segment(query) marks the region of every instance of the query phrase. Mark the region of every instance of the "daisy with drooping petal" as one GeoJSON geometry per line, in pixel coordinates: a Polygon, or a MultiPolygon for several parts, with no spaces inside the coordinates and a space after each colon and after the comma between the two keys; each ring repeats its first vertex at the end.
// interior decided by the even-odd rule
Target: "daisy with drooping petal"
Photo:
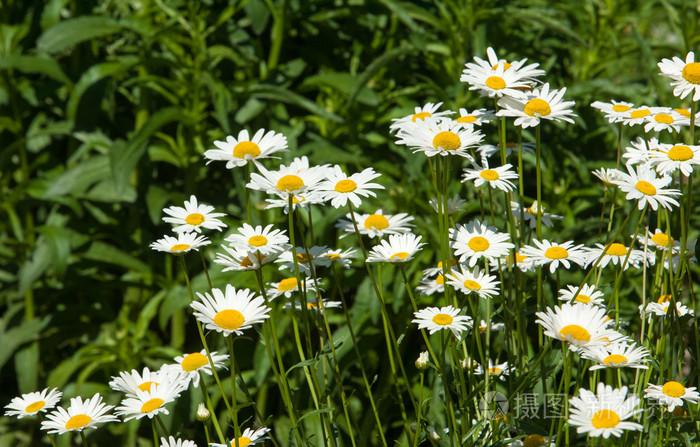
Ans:
{"type": "MultiPolygon", "coordinates": [[[[489,358],[488,367],[486,370],[487,374],[498,378],[501,380],[505,380],[510,373],[512,369],[507,362],[499,363],[493,363],[493,361],[489,358]]],[[[481,364],[478,364],[474,372],[475,375],[484,375],[484,370],[481,364]]]]}
{"type": "Polygon", "coordinates": [[[668,411],[672,411],[677,407],[682,407],[685,401],[692,403],[696,403],[700,401],[700,394],[696,391],[696,387],[687,387],[677,381],[668,381],[661,385],[649,384],[645,391],[645,397],[668,407],[668,411]]]}
{"type": "Polygon", "coordinates": [[[476,109],[470,112],[463,108],[459,108],[459,116],[455,118],[455,122],[463,126],[480,126],[484,124],[489,123],[494,117],[493,111],[485,109],[476,109]]]}
{"type": "Polygon", "coordinates": [[[109,383],[110,388],[121,392],[134,397],[138,391],[149,391],[152,385],[157,385],[160,383],[162,374],[161,371],[152,371],[146,367],[140,372],[138,370],[124,371],[120,372],[118,376],[113,376],[111,381],[109,383]]]}
{"type": "Polygon", "coordinates": [[[228,283],[224,291],[214,287],[210,293],[197,293],[199,301],[193,301],[190,305],[194,311],[194,315],[206,328],[221,333],[225,336],[233,334],[240,335],[246,330],[257,324],[261,323],[269,317],[270,308],[264,304],[264,299],[247,289],[237,289],[228,283]]]}
{"type": "MultiPolygon", "coordinates": [[[[384,214],[383,209],[378,209],[372,214],[362,214],[354,213],[354,217],[359,232],[372,238],[377,237],[382,237],[388,234],[397,234],[410,232],[414,218],[405,213],[392,214],[384,214]]],[[[348,233],[354,233],[353,215],[348,213],[346,216],[347,220],[341,220],[337,223],[336,227],[348,233]]]]}
{"type": "MultiPolygon", "coordinates": [[[[212,375],[212,370],[205,350],[186,354],[174,358],[176,364],[163,365],[162,370],[171,373],[179,372],[193,384],[196,389],[199,386],[200,372],[208,375],[212,375]]],[[[218,354],[214,351],[210,352],[212,361],[217,369],[226,368],[225,363],[229,357],[227,354],[218,354]]]]}
{"type": "Polygon", "coordinates": [[[574,123],[573,118],[575,115],[572,109],[575,103],[574,101],[563,101],[563,97],[566,92],[566,88],[550,90],[549,84],[545,83],[541,88],[535,89],[522,99],[505,97],[498,101],[498,105],[503,108],[497,112],[497,116],[516,117],[514,124],[523,128],[532,127],[539,125],[541,120],[562,121],[574,123]]]}
{"type": "Polygon", "coordinates": [[[695,166],[700,165],[700,146],[693,145],[673,144],[659,144],[657,150],[651,153],[649,161],[661,175],[670,175],[679,170],[684,176],[690,176],[693,172],[695,166]]]}
{"type": "Polygon", "coordinates": [[[188,440],[177,439],[170,435],[169,438],[160,437],[160,447],[198,447],[194,441],[188,440]]]}
{"type": "Polygon", "coordinates": [[[5,416],[14,416],[20,419],[24,417],[33,416],[51,409],[57,405],[60,401],[62,396],[62,392],[55,388],[45,388],[44,390],[35,392],[26,393],[12,399],[10,403],[5,406],[5,416]]]}
{"type": "Polygon", "coordinates": [[[437,155],[444,156],[454,155],[473,160],[469,150],[479,144],[484,138],[482,133],[472,127],[465,127],[451,120],[429,120],[418,123],[414,123],[404,126],[398,134],[396,144],[408,146],[415,152],[421,152],[430,158],[437,155]]]}
{"type": "Polygon", "coordinates": [[[679,132],[682,125],[688,124],[688,120],[686,120],[678,113],[667,107],[653,107],[651,110],[651,114],[645,117],[645,123],[644,128],[646,132],[654,131],[659,132],[664,131],[679,132]]]}
{"type": "Polygon", "coordinates": [[[609,103],[598,101],[592,102],[591,107],[599,110],[605,114],[605,118],[607,119],[609,123],[616,123],[621,121],[624,114],[635,106],[631,103],[620,101],[611,100],[611,102],[609,103]]]}
{"type": "Polygon", "coordinates": [[[440,330],[450,330],[455,336],[459,338],[462,331],[466,330],[472,327],[472,318],[468,316],[459,315],[459,310],[450,305],[441,308],[435,307],[430,307],[414,312],[414,318],[412,322],[418,324],[419,329],[427,329],[431,335],[440,330]]]}
{"type": "Polygon", "coordinates": [[[445,282],[443,274],[438,274],[437,276],[433,277],[426,275],[422,279],[420,285],[417,286],[417,289],[420,294],[429,296],[431,295],[444,293],[444,286],[445,282]]]}
{"type": "Polygon", "coordinates": [[[451,245],[454,250],[455,257],[458,257],[461,263],[468,263],[469,267],[474,267],[479,259],[484,258],[490,261],[495,261],[503,257],[507,256],[509,252],[514,246],[510,241],[510,236],[506,233],[498,233],[495,228],[482,224],[479,220],[475,220],[466,225],[459,225],[455,228],[449,229],[450,233],[451,245]]]}
{"type": "Polygon", "coordinates": [[[604,294],[594,285],[584,284],[579,292],[579,287],[575,285],[569,285],[563,288],[558,291],[559,296],[559,300],[568,302],[572,304],[578,303],[601,306],[605,305],[603,300],[604,294]]]}
{"type": "Polygon", "coordinates": [[[259,269],[263,265],[274,261],[279,256],[280,252],[275,252],[269,255],[264,255],[259,252],[250,252],[246,250],[237,249],[225,246],[221,246],[226,253],[217,253],[214,262],[225,267],[221,271],[250,271],[259,269]]]}
{"type": "Polygon", "coordinates": [[[416,106],[413,113],[397,119],[393,119],[390,128],[390,132],[396,132],[402,129],[407,124],[414,123],[430,119],[437,119],[446,118],[455,112],[449,111],[439,111],[439,109],[444,103],[440,102],[438,103],[427,103],[422,106],[416,106]]]}
{"type": "Polygon", "coordinates": [[[163,209],[163,212],[171,217],[163,217],[163,221],[175,225],[173,229],[176,232],[201,232],[202,228],[220,231],[227,226],[218,218],[224,216],[224,213],[214,213],[214,207],[208,205],[198,204],[196,196],[191,195],[190,200],[184,202],[184,208],[175,206],[163,209]]]}
{"type": "Polygon", "coordinates": [[[329,249],[321,255],[329,260],[331,264],[338,264],[344,268],[349,268],[352,262],[355,257],[357,250],[352,248],[342,250],[344,249],[329,249]]]}
{"type": "Polygon", "coordinates": [[[615,242],[604,246],[598,242],[595,247],[586,249],[587,255],[586,266],[595,265],[600,268],[605,268],[608,264],[619,265],[625,270],[631,266],[638,269],[645,259],[642,251],[635,249],[630,249],[621,243],[615,242]]]}
{"type": "Polygon", "coordinates": [[[657,64],[663,76],[672,80],[671,85],[674,89],[673,94],[682,99],[690,95],[693,101],[700,101],[700,63],[695,61],[694,53],[692,51],[686,54],[685,60],[675,57],[668,59],[664,58],[657,64]]]}
{"type": "MultiPolygon", "coordinates": [[[[649,162],[653,154],[659,147],[659,141],[655,138],[651,138],[647,140],[640,137],[635,140],[630,142],[630,146],[625,147],[622,158],[626,160],[626,165],[634,165],[645,164],[649,162]]],[[[621,171],[615,170],[617,177],[620,177],[621,171]]]]}
{"type": "Polygon", "coordinates": [[[615,186],[615,182],[619,177],[620,171],[616,169],[606,168],[601,168],[592,171],[592,174],[600,180],[606,187],[611,186],[615,186]]]}
{"type": "Polygon", "coordinates": [[[199,248],[210,244],[210,241],[205,237],[194,232],[190,233],[184,232],[176,233],[176,237],[166,235],[162,238],[150,244],[150,248],[157,251],[166,252],[173,254],[183,254],[193,250],[198,251],[199,248]]]}
{"type": "Polygon", "coordinates": [[[462,182],[473,181],[476,188],[485,184],[495,189],[499,189],[506,192],[515,190],[515,185],[511,180],[518,179],[518,174],[511,170],[512,165],[508,164],[498,167],[490,168],[486,159],[482,160],[483,166],[475,164],[474,169],[465,168],[462,182]]]}
{"type": "Polygon", "coordinates": [[[227,136],[225,141],[215,141],[214,145],[218,148],[205,151],[204,156],[208,161],[207,164],[213,161],[226,161],[226,169],[245,166],[249,161],[256,162],[262,159],[269,158],[274,153],[287,150],[287,139],[283,134],[274,132],[272,130],[265,132],[265,129],[258,129],[251,139],[247,130],[241,130],[237,137],[227,136]]]}
{"type": "Polygon", "coordinates": [[[373,168],[368,168],[358,173],[353,174],[349,176],[344,173],[340,166],[336,165],[329,169],[327,175],[327,179],[320,184],[318,190],[323,196],[323,201],[329,201],[334,208],[345,207],[349,199],[355,207],[359,207],[361,203],[361,197],[376,197],[376,193],[371,190],[376,189],[384,189],[383,185],[371,182],[382,174],[375,172],[373,168]]]}
{"type": "Polygon", "coordinates": [[[562,243],[553,242],[545,240],[541,241],[535,239],[533,242],[534,246],[523,246],[522,253],[533,261],[536,265],[541,266],[549,265],[550,272],[554,273],[561,263],[564,268],[569,269],[572,263],[576,264],[583,267],[586,262],[586,253],[581,245],[575,245],[574,241],[569,241],[562,243]]]}
{"type": "Polygon", "coordinates": [[[367,258],[367,262],[378,262],[401,263],[411,261],[414,256],[425,244],[421,242],[422,237],[411,233],[398,234],[390,235],[388,240],[382,240],[370,250],[367,258]]]}
{"type": "Polygon", "coordinates": [[[541,214],[541,224],[547,227],[553,227],[553,220],[562,220],[563,216],[553,214],[545,212],[544,207],[535,200],[530,207],[523,207],[521,211],[521,205],[517,202],[511,201],[511,210],[517,220],[524,219],[532,229],[536,228],[537,220],[537,214],[541,214]]]}
{"type": "Polygon", "coordinates": [[[313,246],[307,249],[303,247],[296,247],[295,251],[289,250],[281,253],[276,262],[282,264],[280,269],[295,271],[295,259],[298,267],[302,273],[308,274],[312,273],[311,266],[315,271],[320,267],[327,267],[331,265],[331,259],[325,255],[328,251],[328,247],[324,246],[313,246]]]}
{"type": "Polygon", "coordinates": [[[639,407],[640,401],[636,395],[627,396],[627,387],[616,389],[599,382],[595,394],[581,387],[578,397],[570,399],[570,415],[568,421],[570,425],[577,428],[577,433],[584,433],[592,437],[602,437],[606,439],[611,436],[620,437],[625,430],[640,431],[644,428],[639,424],[627,420],[644,411],[639,407]]]}
{"type": "Polygon", "coordinates": [[[604,345],[621,339],[622,335],[613,330],[609,329],[610,324],[615,321],[608,318],[604,308],[579,303],[575,304],[565,303],[554,308],[548,307],[545,312],[537,312],[537,323],[545,329],[545,335],[574,346],[583,347],[604,345]]]}
{"type": "Polygon", "coordinates": [[[596,365],[592,366],[588,369],[593,370],[608,368],[621,368],[626,367],[638,369],[645,369],[649,368],[643,363],[648,359],[650,355],[647,349],[632,342],[622,341],[603,346],[596,346],[584,349],[580,352],[582,357],[596,362],[596,365]]]}
{"type": "Polygon", "coordinates": [[[644,106],[638,106],[640,107],[633,108],[624,113],[620,120],[623,124],[629,126],[633,126],[645,123],[647,117],[652,114],[650,107],[644,106]]]}
{"type": "Polygon", "coordinates": [[[473,293],[482,298],[491,298],[499,293],[498,285],[499,281],[496,280],[496,276],[492,276],[485,272],[480,272],[478,267],[472,271],[465,269],[463,265],[459,271],[454,270],[447,275],[449,285],[458,290],[468,295],[473,293]]]}
{"type": "Polygon", "coordinates": [[[641,165],[634,168],[628,165],[626,173],[620,171],[619,178],[614,181],[621,190],[626,193],[626,200],[638,200],[638,209],[642,209],[648,204],[655,212],[660,206],[671,211],[672,206],[679,206],[679,203],[673,198],[681,195],[680,191],[676,189],[665,188],[671,183],[672,177],[663,175],[659,178],[655,171],[647,165],[641,165]]]}
{"type": "Polygon", "coordinates": [[[180,395],[183,390],[187,388],[189,380],[181,375],[169,375],[168,378],[176,380],[162,380],[157,384],[152,384],[149,390],[143,391],[139,389],[134,397],[128,397],[120,402],[120,406],[116,408],[115,414],[124,417],[124,421],[139,419],[146,417],[150,419],[160,414],[170,414],[166,405],[175,401],[180,395]]]}
{"type": "Polygon", "coordinates": [[[261,427],[261,428],[254,430],[250,428],[246,428],[237,439],[231,440],[229,445],[215,443],[211,443],[209,447],[236,447],[237,444],[240,447],[247,447],[254,446],[263,441],[270,429],[266,427],[261,427]]]}
{"type": "Polygon", "coordinates": [[[63,434],[75,431],[81,431],[94,428],[99,424],[110,422],[118,422],[120,419],[108,413],[114,407],[104,404],[101,396],[97,393],[90,398],[84,400],[80,397],[71,398],[69,407],[65,409],[59,406],[46,415],[46,419],[41,422],[41,429],[46,431],[50,434],[63,434]]]}
{"type": "Polygon", "coordinates": [[[286,234],[285,230],[275,229],[273,225],[268,225],[263,228],[260,224],[254,227],[244,222],[243,226],[237,229],[237,233],[232,234],[225,239],[231,246],[235,250],[245,252],[258,252],[264,255],[281,252],[289,248],[289,239],[286,234]]]}
{"type": "Polygon", "coordinates": [[[289,166],[281,165],[277,170],[271,171],[259,166],[260,173],[251,173],[250,180],[246,186],[247,188],[266,192],[268,194],[275,195],[288,200],[290,196],[311,190],[315,190],[321,181],[325,178],[328,167],[327,165],[317,166],[310,166],[308,158],[304,156],[295,158],[289,166]]]}

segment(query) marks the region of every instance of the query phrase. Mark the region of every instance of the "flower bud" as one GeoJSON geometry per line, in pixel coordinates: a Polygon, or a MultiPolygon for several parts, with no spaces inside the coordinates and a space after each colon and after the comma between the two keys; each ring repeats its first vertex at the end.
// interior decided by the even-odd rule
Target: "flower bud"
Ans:
{"type": "Polygon", "coordinates": [[[197,408],[196,415],[196,419],[201,422],[206,422],[210,417],[210,413],[206,407],[203,403],[200,403],[197,408]]]}

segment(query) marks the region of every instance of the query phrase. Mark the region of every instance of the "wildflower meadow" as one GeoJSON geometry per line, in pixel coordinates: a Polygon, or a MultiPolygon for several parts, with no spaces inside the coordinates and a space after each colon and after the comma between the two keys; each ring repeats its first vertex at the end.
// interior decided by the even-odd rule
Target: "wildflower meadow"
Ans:
{"type": "Polygon", "coordinates": [[[700,7],[695,1],[422,1],[370,0],[108,1],[51,0],[44,2],[9,1],[0,6],[0,205],[0,378],[0,447],[49,446],[199,447],[298,446],[700,446],[697,228],[700,107],[700,7]]]}

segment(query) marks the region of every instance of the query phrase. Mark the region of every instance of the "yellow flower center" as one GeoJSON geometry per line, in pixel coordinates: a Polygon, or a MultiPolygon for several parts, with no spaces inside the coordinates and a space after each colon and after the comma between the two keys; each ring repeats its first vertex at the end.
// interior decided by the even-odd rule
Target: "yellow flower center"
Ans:
{"type": "Polygon", "coordinates": [[[670,236],[665,233],[661,232],[657,232],[659,233],[656,233],[651,237],[652,241],[658,245],[662,246],[667,247],[671,246],[673,244],[673,240],[670,236]]]}
{"type": "Polygon", "coordinates": [[[581,294],[580,294],[576,296],[575,301],[587,304],[591,302],[591,297],[587,295],[581,294]]]}
{"type": "Polygon", "coordinates": [[[265,236],[261,235],[257,235],[250,237],[248,240],[248,244],[257,247],[265,246],[268,242],[268,240],[265,236]]]}
{"type": "Polygon", "coordinates": [[[345,193],[349,193],[357,189],[357,183],[350,179],[344,179],[337,182],[334,188],[336,192],[345,193]]]}
{"type": "Polygon", "coordinates": [[[181,364],[182,369],[187,372],[191,372],[196,370],[208,364],[208,360],[206,356],[200,353],[196,352],[196,353],[187,354],[183,359],[181,364]]]}
{"type": "Polygon", "coordinates": [[[453,318],[451,315],[442,313],[437,313],[439,314],[434,315],[432,319],[433,322],[438,325],[443,326],[449,325],[453,323],[453,318]]]}
{"type": "Polygon", "coordinates": [[[492,375],[500,375],[502,371],[502,368],[496,367],[490,367],[492,368],[488,368],[488,373],[492,375]]]}
{"type": "Polygon", "coordinates": [[[626,105],[620,104],[616,104],[612,106],[612,110],[615,112],[620,113],[628,111],[631,107],[626,105]]]}
{"type": "Polygon", "coordinates": [[[229,330],[235,330],[241,327],[245,323],[245,318],[241,312],[237,310],[233,309],[226,309],[216,313],[213,318],[214,323],[218,326],[224,329],[229,330]]]}
{"type": "Polygon", "coordinates": [[[567,340],[571,341],[586,342],[590,341],[590,333],[586,329],[579,325],[573,324],[565,326],[560,330],[560,335],[567,340]]]}
{"type": "Polygon", "coordinates": [[[250,141],[244,141],[239,143],[234,147],[233,152],[233,156],[237,158],[242,159],[248,157],[255,158],[260,155],[261,151],[259,146],[255,143],[250,141]]]}
{"type": "Polygon", "coordinates": [[[627,253],[627,249],[623,244],[619,243],[613,243],[606,249],[605,254],[612,256],[619,256],[617,257],[625,256],[627,253]]]}
{"type": "Polygon", "coordinates": [[[485,81],[485,85],[491,89],[496,90],[500,90],[505,88],[506,87],[506,83],[504,79],[502,77],[498,76],[489,76],[485,81]]]}
{"type": "Polygon", "coordinates": [[[276,183],[276,188],[281,191],[290,192],[297,191],[304,187],[304,183],[301,177],[293,174],[283,175],[276,183]]]}
{"type": "MultiPolygon", "coordinates": [[[[503,61],[504,71],[506,71],[510,68],[512,64],[506,61],[503,61]]],[[[491,69],[494,70],[496,70],[497,69],[500,62],[499,63],[492,65],[491,69]]]]}
{"type": "Polygon", "coordinates": [[[662,392],[666,395],[672,397],[677,398],[681,397],[685,395],[686,388],[680,383],[676,381],[669,381],[664,384],[662,388],[662,392]]]}
{"type": "Polygon", "coordinates": [[[690,116],[690,112],[689,109],[681,108],[675,108],[674,111],[687,118],[691,117],[690,116]]]}
{"type": "Polygon", "coordinates": [[[500,177],[498,171],[490,169],[485,169],[480,172],[480,177],[485,180],[490,181],[494,181],[499,179],[500,177]]]}
{"type": "Polygon", "coordinates": [[[390,256],[390,259],[395,260],[404,260],[408,258],[409,257],[409,253],[407,252],[399,252],[395,253],[390,256]]]}
{"type": "Polygon", "coordinates": [[[383,230],[389,227],[389,221],[384,215],[378,214],[374,214],[369,216],[365,220],[364,225],[366,229],[383,230]]]}
{"type": "Polygon", "coordinates": [[[610,355],[609,355],[603,359],[603,363],[607,365],[623,365],[627,363],[628,361],[627,357],[623,355],[619,354],[612,354],[610,355]]]}
{"type": "Polygon", "coordinates": [[[467,115],[463,116],[460,116],[457,120],[458,123],[474,123],[477,119],[477,117],[472,115],[467,115]]]}
{"type": "Polygon", "coordinates": [[[138,386],[138,389],[145,392],[149,392],[151,388],[152,385],[158,385],[158,382],[150,381],[145,381],[138,386]]]}
{"type": "Polygon", "coordinates": [[[459,135],[453,132],[449,131],[442,131],[435,135],[432,142],[435,149],[439,149],[446,150],[450,151],[458,149],[461,145],[461,141],[459,135]]]}
{"type": "Polygon", "coordinates": [[[91,417],[85,414],[79,414],[73,416],[69,418],[65,425],[65,430],[78,430],[83,428],[87,426],[92,421],[91,417]]]}
{"type": "Polygon", "coordinates": [[[562,259],[566,259],[569,255],[568,251],[564,248],[560,246],[551,246],[545,251],[544,256],[549,259],[554,260],[562,259]]]}
{"type": "Polygon", "coordinates": [[[296,254],[297,261],[304,264],[308,263],[310,258],[308,257],[306,253],[300,252],[296,254]]]}
{"type": "Polygon", "coordinates": [[[283,292],[288,292],[296,289],[298,285],[298,280],[294,277],[290,277],[292,278],[287,278],[280,281],[277,286],[278,291],[283,292]]]}
{"type": "Polygon", "coordinates": [[[643,118],[647,116],[651,113],[648,109],[636,109],[638,110],[633,110],[630,114],[631,119],[636,119],[643,118]]]}
{"type": "Polygon", "coordinates": [[[180,252],[188,250],[191,246],[192,245],[181,243],[180,244],[176,244],[171,247],[171,251],[174,252],[180,252]]]}
{"type": "Polygon", "coordinates": [[[481,286],[477,281],[466,279],[463,284],[466,289],[473,291],[479,291],[481,288],[481,286]]]}
{"type": "Polygon", "coordinates": [[[635,184],[635,188],[640,192],[646,195],[651,196],[656,195],[657,191],[655,186],[649,182],[644,180],[640,180],[635,184]]]}
{"type": "Polygon", "coordinates": [[[671,298],[672,300],[672,295],[670,294],[663,294],[665,295],[660,295],[660,296],[657,301],[658,304],[662,304],[670,302],[671,298]]]}
{"type": "Polygon", "coordinates": [[[686,161],[692,158],[694,155],[693,151],[686,145],[674,145],[667,153],[668,158],[674,161],[686,161]]]}
{"type": "Polygon", "coordinates": [[[199,225],[203,223],[205,219],[204,215],[203,215],[199,213],[191,213],[193,214],[189,214],[185,219],[185,222],[190,225],[199,225]]]}
{"type": "MultiPolygon", "coordinates": [[[[250,438],[243,436],[238,438],[237,439],[238,447],[247,447],[251,445],[252,441],[250,438]]],[[[234,440],[235,441],[231,441],[231,446],[234,447],[236,446],[236,441],[234,440]]]]}
{"type": "Polygon", "coordinates": [[[481,236],[473,236],[468,242],[469,248],[475,252],[482,252],[488,249],[490,245],[489,241],[485,238],[481,236]]]}
{"type": "Polygon", "coordinates": [[[240,266],[246,268],[254,266],[252,260],[248,257],[247,256],[240,261],[240,266]]]}
{"type": "Polygon", "coordinates": [[[306,304],[307,310],[313,310],[317,308],[317,303],[311,302],[309,302],[306,304]]]}
{"type": "Polygon", "coordinates": [[[659,123],[666,124],[671,124],[675,121],[671,115],[664,113],[659,113],[654,116],[655,121],[659,123]]]}
{"type": "Polygon", "coordinates": [[[444,283],[444,276],[441,274],[439,274],[436,278],[435,280],[436,284],[441,285],[445,284],[444,283]]]}
{"type": "Polygon", "coordinates": [[[431,116],[431,113],[426,111],[422,112],[419,112],[412,115],[411,118],[412,121],[415,122],[419,120],[423,120],[431,116]]]}
{"type": "Polygon", "coordinates": [[[527,115],[532,116],[540,117],[541,116],[547,116],[551,113],[551,109],[549,103],[541,98],[535,98],[530,100],[526,103],[524,107],[524,111],[527,115]]]}
{"type": "Polygon", "coordinates": [[[545,445],[546,441],[545,437],[541,435],[537,434],[532,434],[525,437],[523,441],[523,447],[541,447],[545,445]]]}
{"type": "Polygon", "coordinates": [[[620,421],[620,417],[615,411],[608,409],[604,409],[595,412],[592,417],[591,422],[593,426],[597,429],[613,428],[617,426],[620,421]]]}
{"type": "Polygon", "coordinates": [[[328,253],[324,255],[329,258],[332,261],[336,261],[341,259],[341,255],[337,253],[328,253]]]}
{"type": "Polygon", "coordinates": [[[693,84],[700,84],[700,63],[696,62],[692,62],[685,65],[682,71],[682,75],[684,79],[693,84]]]}
{"type": "Polygon", "coordinates": [[[150,413],[162,407],[165,402],[163,399],[157,398],[153,398],[143,403],[143,404],[141,408],[141,413],[150,413]]]}
{"type": "Polygon", "coordinates": [[[41,400],[33,403],[29,405],[25,408],[25,412],[28,413],[33,413],[37,412],[42,409],[45,405],[45,401],[41,400]]]}

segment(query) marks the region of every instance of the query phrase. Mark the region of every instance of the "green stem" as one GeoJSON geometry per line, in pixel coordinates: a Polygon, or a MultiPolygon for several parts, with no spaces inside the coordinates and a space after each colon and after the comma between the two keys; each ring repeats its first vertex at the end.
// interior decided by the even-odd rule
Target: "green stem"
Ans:
{"type": "Polygon", "coordinates": [[[211,420],[216,432],[219,438],[221,444],[226,444],[225,437],[219,424],[218,417],[210,398],[204,375],[200,371],[200,382],[202,389],[203,396],[205,400],[205,404],[209,411],[211,420]]]}
{"type": "Polygon", "coordinates": [[[229,353],[230,369],[230,373],[232,393],[231,399],[233,419],[235,443],[235,447],[239,447],[239,443],[238,439],[240,436],[240,428],[238,420],[237,400],[236,389],[237,388],[235,379],[236,375],[236,367],[233,334],[230,334],[226,339],[229,353]]]}

